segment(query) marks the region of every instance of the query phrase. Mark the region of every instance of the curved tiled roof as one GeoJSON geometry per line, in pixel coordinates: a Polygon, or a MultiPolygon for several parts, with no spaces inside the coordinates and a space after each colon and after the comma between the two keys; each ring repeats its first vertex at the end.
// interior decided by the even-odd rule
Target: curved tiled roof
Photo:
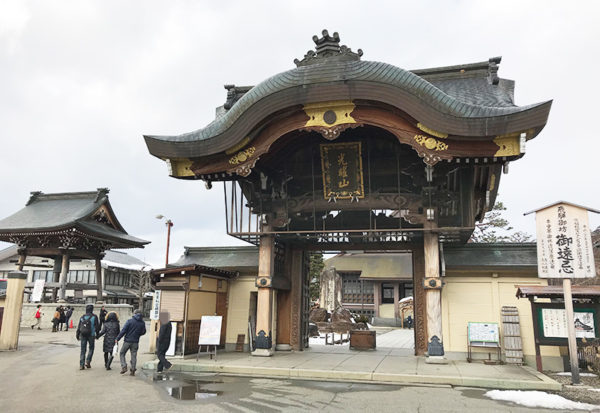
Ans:
{"type": "Polygon", "coordinates": [[[202,129],[175,136],[145,136],[150,152],[158,157],[185,156],[204,156],[224,150],[245,137],[257,123],[270,114],[282,109],[313,102],[332,100],[358,99],[378,101],[395,106],[432,128],[452,135],[467,136],[489,136],[544,127],[552,101],[518,107],[512,101],[512,82],[506,81],[491,83],[487,78],[447,79],[436,79],[426,80],[426,71],[416,71],[419,75],[386,63],[371,61],[340,59],[334,56],[314,60],[310,63],[272,76],[249,90],[229,110],[202,129]]]}

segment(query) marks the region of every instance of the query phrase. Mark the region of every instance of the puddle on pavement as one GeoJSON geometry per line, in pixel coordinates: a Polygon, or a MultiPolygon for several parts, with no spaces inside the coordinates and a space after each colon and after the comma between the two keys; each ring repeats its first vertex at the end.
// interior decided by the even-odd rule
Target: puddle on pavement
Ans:
{"type": "Polygon", "coordinates": [[[196,375],[192,376],[179,373],[155,373],[147,377],[156,385],[166,392],[167,395],[177,400],[198,400],[211,399],[223,395],[225,391],[219,390],[213,387],[221,385],[225,382],[222,378],[215,375],[196,375]]]}

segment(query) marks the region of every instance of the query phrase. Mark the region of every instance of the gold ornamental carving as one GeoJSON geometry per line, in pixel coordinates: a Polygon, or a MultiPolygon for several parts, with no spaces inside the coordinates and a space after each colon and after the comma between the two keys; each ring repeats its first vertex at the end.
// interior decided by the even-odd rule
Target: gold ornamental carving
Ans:
{"type": "Polygon", "coordinates": [[[256,148],[254,147],[250,147],[246,149],[237,153],[236,155],[229,159],[229,163],[232,165],[237,165],[241,163],[245,162],[253,156],[256,150],[256,148]]]}
{"type": "Polygon", "coordinates": [[[422,135],[415,135],[414,140],[420,145],[424,147],[429,150],[440,151],[444,151],[448,149],[448,144],[441,142],[434,138],[422,135]]]}
{"type": "Polygon", "coordinates": [[[349,100],[344,101],[333,101],[312,103],[304,105],[303,109],[309,118],[304,127],[318,126],[322,126],[328,128],[344,124],[357,123],[355,119],[350,115],[355,108],[355,104],[349,100]]]}
{"type": "Polygon", "coordinates": [[[174,158],[170,159],[166,159],[167,166],[169,171],[169,175],[173,177],[191,177],[195,176],[191,169],[192,164],[192,160],[185,158],[174,158]]]}
{"type": "Polygon", "coordinates": [[[448,134],[431,129],[419,122],[418,124],[417,122],[417,127],[424,132],[425,132],[430,135],[434,136],[438,138],[444,139],[448,137],[448,134]]]}
{"type": "Polygon", "coordinates": [[[520,133],[513,133],[515,134],[500,135],[493,139],[493,141],[499,148],[494,155],[496,157],[509,156],[513,156],[520,155],[520,133]]]}

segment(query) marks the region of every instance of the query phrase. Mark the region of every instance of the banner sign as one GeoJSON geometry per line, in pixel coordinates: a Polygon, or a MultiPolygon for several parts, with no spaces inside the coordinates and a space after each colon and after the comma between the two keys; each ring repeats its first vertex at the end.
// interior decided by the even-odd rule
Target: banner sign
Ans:
{"type": "Polygon", "coordinates": [[[361,142],[353,142],[349,143],[325,144],[320,145],[324,195],[327,200],[333,196],[337,199],[343,199],[364,198],[363,172],[362,167],[361,142]]]}
{"type": "Polygon", "coordinates": [[[35,280],[33,289],[31,297],[31,302],[39,302],[43,299],[42,298],[44,292],[45,280],[41,279],[36,279],[38,280],[35,280]]]}
{"type": "Polygon", "coordinates": [[[595,269],[591,236],[588,220],[588,214],[587,209],[566,203],[559,203],[536,212],[538,274],[540,278],[595,278],[595,269]]]}
{"type": "Polygon", "coordinates": [[[150,319],[153,320],[159,320],[160,311],[161,291],[162,290],[156,290],[154,293],[151,312],[150,313],[150,319]]]}

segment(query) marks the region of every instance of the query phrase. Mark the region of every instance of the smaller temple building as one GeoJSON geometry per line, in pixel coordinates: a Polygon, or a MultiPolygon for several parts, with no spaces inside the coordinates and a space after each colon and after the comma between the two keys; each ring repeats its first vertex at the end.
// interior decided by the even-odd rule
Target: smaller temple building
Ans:
{"type": "MultiPolygon", "coordinates": [[[[108,188],[100,188],[95,191],[47,194],[37,191],[32,193],[24,208],[6,218],[0,220],[0,241],[16,244],[18,258],[15,267],[9,269],[21,271],[26,267],[35,267],[31,260],[41,259],[40,264],[49,271],[44,274],[45,280],[52,289],[52,300],[67,298],[67,291],[70,278],[70,265],[72,261],[90,260],[94,262],[94,275],[89,269],[75,274],[74,284],[86,277],[85,284],[95,284],[97,301],[103,300],[102,260],[108,250],[117,249],[142,248],[150,242],[135,237],[128,234],[118,220],[108,200],[108,188]]],[[[38,272],[37,277],[43,276],[38,272]]],[[[35,273],[31,281],[35,280],[35,273]]]]}

